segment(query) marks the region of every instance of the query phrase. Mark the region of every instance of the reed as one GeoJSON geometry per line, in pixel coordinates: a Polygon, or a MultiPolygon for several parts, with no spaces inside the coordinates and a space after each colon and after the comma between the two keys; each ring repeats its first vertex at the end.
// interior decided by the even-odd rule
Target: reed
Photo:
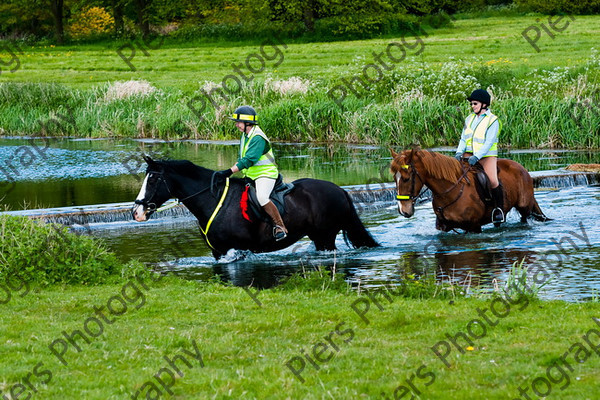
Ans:
{"type": "MultiPolygon", "coordinates": [[[[349,96],[340,106],[327,95],[328,82],[313,82],[306,92],[282,92],[280,87],[275,91],[267,80],[256,81],[228,99],[217,99],[217,108],[209,104],[201,119],[185,104],[199,92],[187,93],[176,89],[156,90],[147,94],[107,100],[108,84],[90,89],[74,89],[54,84],[33,84],[5,83],[0,85],[0,124],[2,135],[30,135],[96,137],[147,137],[167,139],[181,138],[212,139],[234,139],[238,135],[225,118],[237,104],[255,104],[260,114],[261,125],[273,140],[282,141],[367,143],[402,146],[418,143],[425,147],[455,145],[458,141],[463,122],[468,112],[467,104],[454,99],[424,94],[421,90],[408,93],[379,92],[358,98],[349,96]]],[[[500,141],[503,146],[514,148],[600,148],[600,108],[592,100],[597,86],[589,86],[587,91],[571,98],[557,96],[531,97],[501,93],[491,109],[504,121],[500,141]]]]}

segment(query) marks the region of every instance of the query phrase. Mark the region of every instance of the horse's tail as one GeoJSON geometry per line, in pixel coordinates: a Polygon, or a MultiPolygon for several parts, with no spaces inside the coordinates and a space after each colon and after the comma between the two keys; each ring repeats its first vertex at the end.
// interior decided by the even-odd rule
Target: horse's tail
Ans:
{"type": "Polygon", "coordinates": [[[374,239],[364,226],[357,213],[352,200],[347,192],[344,191],[350,207],[350,214],[343,230],[344,237],[347,243],[348,239],[355,248],[366,247],[371,248],[380,246],[374,239]]]}
{"type": "Polygon", "coordinates": [[[534,202],[532,211],[530,215],[537,221],[545,222],[553,220],[545,215],[541,209],[535,198],[534,197],[534,202]]]}

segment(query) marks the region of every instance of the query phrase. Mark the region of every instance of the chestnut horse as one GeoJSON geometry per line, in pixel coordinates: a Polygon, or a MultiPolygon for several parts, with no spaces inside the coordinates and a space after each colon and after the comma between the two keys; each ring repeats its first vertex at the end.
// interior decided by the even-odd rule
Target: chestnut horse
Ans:
{"type": "MultiPolygon", "coordinates": [[[[408,218],[414,214],[414,205],[423,186],[429,188],[433,195],[432,205],[436,216],[436,228],[445,232],[458,228],[470,232],[481,233],[481,226],[491,222],[492,205],[484,203],[477,192],[475,170],[466,163],[436,152],[422,150],[417,148],[399,153],[390,150],[393,158],[391,169],[396,184],[399,213],[408,218]]],[[[504,205],[503,210],[505,214],[514,207],[521,214],[521,222],[527,222],[528,216],[540,221],[550,221],[543,213],[534,197],[533,180],[523,166],[516,162],[506,159],[498,159],[499,179],[503,187],[504,197],[504,205]]]]}

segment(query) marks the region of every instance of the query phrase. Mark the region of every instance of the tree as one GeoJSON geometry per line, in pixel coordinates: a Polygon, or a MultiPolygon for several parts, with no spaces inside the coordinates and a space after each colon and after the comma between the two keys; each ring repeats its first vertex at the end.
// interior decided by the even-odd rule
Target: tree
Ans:
{"type": "Polygon", "coordinates": [[[114,20],[114,28],[116,36],[122,35],[125,29],[124,22],[124,8],[127,2],[123,0],[110,0],[110,8],[112,9],[114,20]]]}
{"type": "Polygon", "coordinates": [[[148,37],[150,33],[149,17],[149,13],[148,13],[152,0],[134,0],[136,8],[138,26],[141,31],[144,38],[148,37]]]}
{"type": "Polygon", "coordinates": [[[54,25],[55,39],[57,44],[64,44],[64,0],[49,0],[49,5],[54,21],[54,25]]]}

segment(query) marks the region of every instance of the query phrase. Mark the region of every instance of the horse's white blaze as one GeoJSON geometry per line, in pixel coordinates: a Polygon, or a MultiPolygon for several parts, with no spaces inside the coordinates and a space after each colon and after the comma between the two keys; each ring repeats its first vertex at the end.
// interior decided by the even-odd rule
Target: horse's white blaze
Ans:
{"type": "MultiPolygon", "coordinates": [[[[139,222],[147,220],[146,219],[144,207],[144,206],[140,204],[137,204],[134,208],[133,215],[135,220],[139,222]]],[[[144,178],[143,184],[139,193],[136,199],[136,200],[140,200],[144,199],[145,196],[147,183],[148,179],[148,175],[146,175],[145,180],[144,178]]]]}
{"type": "Polygon", "coordinates": [[[146,191],[147,184],[148,178],[148,174],[147,174],[143,182],[143,184],[139,193],[136,199],[137,200],[141,200],[144,198],[146,191]]]}

